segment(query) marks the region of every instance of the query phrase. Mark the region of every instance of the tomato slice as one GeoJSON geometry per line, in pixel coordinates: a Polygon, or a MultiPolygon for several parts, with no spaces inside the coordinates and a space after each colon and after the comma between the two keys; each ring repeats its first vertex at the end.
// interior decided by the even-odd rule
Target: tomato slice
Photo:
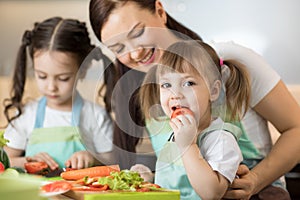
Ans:
{"type": "Polygon", "coordinates": [[[24,164],[25,170],[26,168],[27,173],[34,174],[35,174],[42,171],[43,170],[47,169],[48,167],[47,163],[43,162],[28,162],[24,164]]]}
{"type": "Polygon", "coordinates": [[[50,183],[42,186],[41,189],[42,191],[47,192],[65,192],[69,191],[73,187],[71,183],[64,181],[56,181],[51,183],[50,183]]]}
{"type": "Polygon", "coordinates": [[[184,115],[189,114],[193,116],[193,113],[190,109],[182,107],[183,108],[178,108],[172,113],[171,117],[172,118],[170,119],[175,118],[180,115],[184,115]]]}
{"type": "Polygon", "coordinates": [[[4,172],[5,171],[5,167],[3,163],[1,161],[0,164],[0,173],[4,172]]]}

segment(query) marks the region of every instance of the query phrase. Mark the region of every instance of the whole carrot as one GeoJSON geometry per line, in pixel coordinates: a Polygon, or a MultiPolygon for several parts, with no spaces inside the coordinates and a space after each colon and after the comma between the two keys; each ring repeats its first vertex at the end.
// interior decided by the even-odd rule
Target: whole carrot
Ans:
{"type": "Polygon", "coordinates": [[[86,176],[91,177],[89,178],[96,177],[102,177],[110,175],[110,172],[115,171],[120,171],[119,165],[111,165],[109,166],[99,166],[82,169],[66,171],[61,173],[61,177],[66,180],[78,180],[83,178],[86,176]]]}

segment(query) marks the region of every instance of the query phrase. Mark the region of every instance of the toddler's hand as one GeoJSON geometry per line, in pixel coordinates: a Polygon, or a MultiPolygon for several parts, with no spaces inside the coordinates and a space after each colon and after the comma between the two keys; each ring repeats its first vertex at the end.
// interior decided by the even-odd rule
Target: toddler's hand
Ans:
{"type": "Polygon", "coordinates": [[[137,164],[133,165],[130,169],[131,171],[135,171],[139,173],[144,180],[145,182],[149,182],[153,183],[154,177],[154,175],[150,169],[146,166],[142,164],[137,164]]]}
{"type": "Polygon", "coordinates": [[[197,130],[197,124],[195,119],[192,115],[188,114],[183,114],[185,115],[179,115],[174,118],[171,119],[170,124],[170,125],[174,132],[175,141],[181,151],[183,151],[192,144],[196,143],[198,133],[197,130]]]}
{"type": "Polygon", "coordinates": [[[26,161],[29,162],[46,162],[48,166],[49,166],[51,170],[53,170],[59,167],[59,166],[49,154],[45,152],[41,152],[37,154],[31,157],[32,156],[26,157],[26,161]]]}
{"type": "Polygon", "coordinates": [[[87,151],[77,151],[79,152],[75,152],[65,163],[65,166],[69,168],[79,169],[86,168],[90,167],[94,165],[94,157],[87,151]]]}

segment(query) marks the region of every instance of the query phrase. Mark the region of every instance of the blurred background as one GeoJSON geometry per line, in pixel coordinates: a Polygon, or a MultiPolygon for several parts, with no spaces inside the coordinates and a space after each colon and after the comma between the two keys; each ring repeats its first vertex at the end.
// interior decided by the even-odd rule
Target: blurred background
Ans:
{"type": "MultiPolygon", "coordinates": [[[[284,82],[288,84],[289,88],[297,99],[300,99],[300,78],[298,77],[300,73],[299,51],[300,39],[300,11],[300,0],[266,0],[262,1],[258,0],[209,0],[161,0],[165,8],[169,14],[199,34],[206,42],[233,41],[250,48],[254,50],[263,56],[281,76],[284,82]]],[[[89,29],[92,42],[97,45],[100,44],[94,35],[90,26],[88,9],[89,5],[89,0],[0,0],[0,98],[1,102],[0,111],[0,126],[3,125],[2,111],[3,107],[2,102],[4,97],[8,96],[10,88],[9,82],[12,74],[16,56],[24,31],[28,29],[32,30],[34,23],[42,21],[47,18],[55,16],[61,16],[65,18],[76,18],[82,21],[85,21],[89,29]]],[[[36,93],[36,89],[33,83],[28,83],[26,87],[30,93],[36,93]]]]}

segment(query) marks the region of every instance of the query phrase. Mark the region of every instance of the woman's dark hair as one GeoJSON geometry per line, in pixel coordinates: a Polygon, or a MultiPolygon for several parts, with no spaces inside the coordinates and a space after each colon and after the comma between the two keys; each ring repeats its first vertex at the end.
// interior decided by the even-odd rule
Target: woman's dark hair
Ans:
{"type": "MultiPolygon", "coordinates": [[[[137,93],[138,93],[138,89],[141,84],[145,74],[129,68],[117,60],[115,67],[109,67],[106,69],[105,76],[115,78],[105,78],[104,86],[105,90],[104,98],[107,109],[111,109],[113,107],[113,111],[116,112],[116,125],[114,131],[114,142],[118,147],[131,152],[136,152],[135,148],[142,136],[145,123],[142,116],[137,93]],[[136,124],[131,127],[126,128],[130,133],[119,127],[118,124],[127,123],[125,122],[131,121],[128,117],[132,118],[136,124]],[[122,84],[117,84],[121,86],[115,89],[115,87],[120,78],[130,71],[130,76],[124,79],[122,77],[122,84]],[[126,95],[126,91],[132,91],[128,88],[134,89],[137,88],[133,95],[129,97],[126,95]],[[124,113],[124,109],[127,109],[127,113],[129,108],[130,117],[124,113]],[[115,96],[112,96],[112,91],[118,90],[115,96]],[[129,105],[124,104],[124,102],[129,102],[129,105]],[[114,106],[111,102],[115,102],[114,106]],[[125,98],[130,98],[129,100],[125,98]]],[[[89,10],[90,20],[93,30],[99,41],[102,41],[101,32],[103,26],[112,12],[117,8],[121,7],[128,2],[133,2],[142,9],[145,9],[155,14],[156,6],[156,0],[149,0],[145,1],[137,0],[90,0],[89,10]]],[[[181,36],[188,36],[190,39],[201,40],[200,36],[195,33],[178,22],[167,13],[167,22],[166,27],[179,33],[177,36],[181,38],[181,36]]]]}
{"type": "Polygon", "coordinates": [[[17,118],[22,114],[22,99],[26,82],[27,60],[27,53],[32,60],[35,53],[39,51],[58,51],[72,54],[78,61],[78,67],[81,64],[94,47],[91,43],[85,23],[72,19],[64,19],[60,17],[53,17],[39,23],[35,23],[33,30],[26,30],[22,38],[22,42],[18,52],[14,71],[12,88],[10,98],[4,100],[4,113],[8,122],[8,123],[17,118]]]}

